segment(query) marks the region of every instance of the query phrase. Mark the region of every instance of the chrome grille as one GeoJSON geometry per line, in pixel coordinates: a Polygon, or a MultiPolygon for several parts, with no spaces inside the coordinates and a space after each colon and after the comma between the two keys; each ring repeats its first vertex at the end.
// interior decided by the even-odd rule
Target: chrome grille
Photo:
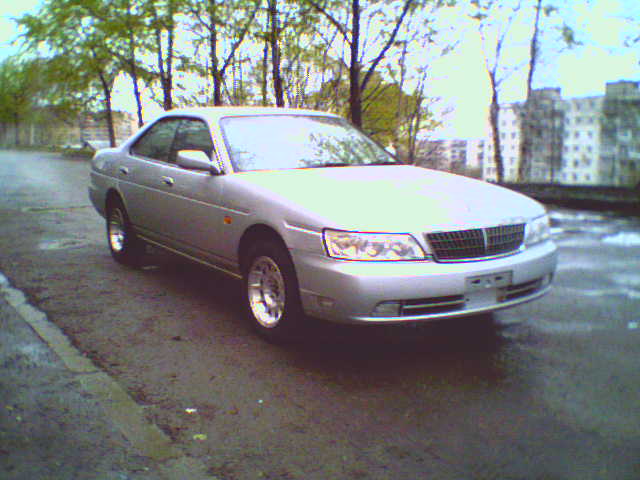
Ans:
{"type": "Polygon", "coordinates": [[[445,261],[467,260],[508,254],[518,250],[522,244],[524,239],[525,224],[515,224],[479,229],[431,233],[425,235],[437,260],[447,262],[445,261]]]}

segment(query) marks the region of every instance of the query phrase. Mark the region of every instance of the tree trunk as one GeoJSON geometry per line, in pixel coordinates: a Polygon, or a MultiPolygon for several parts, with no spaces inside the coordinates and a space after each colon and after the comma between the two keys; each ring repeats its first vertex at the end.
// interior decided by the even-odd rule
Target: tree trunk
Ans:
{"type": "Polygon", "coordinates": [[[542,0],[537,0],[533,34],[530,43],[530,50],[526,89],[526,98],[520,116],[520,143],[519,147],[518,182],[524,182],[530,179],[532,144],[532,131],[534,127],[535,113],[533,111],[535,107],[532,97],[532,82],[538,58],[538,41],[540,16],[542,5],[542,0]]]}
{"type": "Polygon", "coordinates": [[[174,19],[174,7],[173,0],[169,0],[169,24],[167,28],[168,32],[167,46],[166,75],[164,85],[165,90],[164,93],[164,101],[165,99],[164,108],[166,110],[171,110],[173,107],[172,89],[173,91],[173,67],[174,45],[175,28],[174,19]]]}
{"type": "Polygon", "coordinates": [[[263,51],[262,65],[263,67],[262,72],[261,87],[262,105],[267,107],[268,103],[267,95],[268,89],[268,63],[269,43],[265,34],[265,39],[263,51]]]}
{"type": "Polygon", "coordinates": [[[139,88],[137,74],[135,67],[132,67],[131,71],[129,74],[131,78],[133,86],[134,95],[136,102],[136,110],[138,125],[138,127],[142,127],[144,124],[143,116],[142,112],[141,95],[139,88]]]}
{"type": "Polygon", "coordinates": [[[157,63],[161,87],[163,94],[163,109],[166,111],[171,109],[171,88],[168,74],[165,68],[165,64],[162,45],[162,30],[155,6],[153,12],[155,23],[154,31],[156,40],[156,49],[157,63]]]}
{"type": "Polygon", "coordinates": [[[113,119],[111,97],[111,88],[109,84],[101,72],[99,75],[103,91],[105,107],[106,119],[109,141],[111,147],[116,147],[116,139],[114,126],[113,119]]]}
{"type": "Polygon", "coordinates": [[[213,82],[213,102],[215,106],[219,106],[223,104],[222,99],[222,80],[220,72],[218,55],[217,52],[218,43],[217,18],[217,5],[216,0],[209,0],[208,7],[209,23],[208,27],[209,33],[209,53],[211,65],[211,75],[213,82]]]}
{"type": "Polygon", "coordinates": [[[283,84],[280,71],[280,65],[279,34],[277,0],[268,0],[268,4],[271,30],[270,28],[270,38],[272,58],[272,72],[274,88],[274,92],[276,100],[276,106],[281,108],[285,106],[283,84]]]}
{"type": "Polygon", "coordinates": [[[138,83],[138,79],[136,63],[136,47],[133,27],[130,22],[132,17],[131,6],[131,2],[127,2],[127,8],[125,22],[125,26],[128,31],[128,51],[129,55],[125,63],[132,82],[135,101],[136,101],[136,109],[138,124],[138,128],[144,125],[142,110],[141,97],[138,83]]]}
{"type": "Polygon", "coordinates": [[[504,170],[502,158],[500,134],[499,129],[499,116],[500,108],[495,75],[495,71],[489,72],[489,76],[492,93],[492,97],[490,107],[490,125],[493,137],[494,155],[494,162],[496,169],[497,181],[500,185],[504,180],[504,170]]]}
{"type": "Polygon", "coordinates": [[[350,115],[351,122],[356,126],[362,128],[362,102],[360,84],[360,71],[359,52],[360,30],[360,13],[359,0],[352,0],[352,31],[350,49],[350,67],[349,71],[350,79],[350,95],[349,99],[350,115]]]}
{"type": "Polygon", "coordinates": [[[222,99],[222,81],[219,69],[219,64],[217,54],[217,26],[212,22],[212,28],[210,34],[210,56],[212,68],[213,90],[213,101],[215,106],[219,106],[223,104],[222,99]]]}
{"type": "Polygon", "coordinates": [[[20,120],[18,112],[14,113],[14,134],[15,146],[19,146],[21,145],[20,136],[20,120]]]}

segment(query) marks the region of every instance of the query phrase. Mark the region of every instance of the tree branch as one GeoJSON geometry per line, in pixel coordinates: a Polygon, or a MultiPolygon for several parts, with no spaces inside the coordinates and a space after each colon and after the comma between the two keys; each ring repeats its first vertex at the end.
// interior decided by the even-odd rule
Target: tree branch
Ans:
{"type": "Polygon", "coordinates": [[[413,2],[413,0],[406,0],[402,11],[396,22],[396,24],[386,44],[372,63],[369,69],[362,80],[361,89],[363,92],[365,88],[376,68],[394,42],[400,27],[409,9],[413,2]]]}
{"type": "Polygon", "coordinates": [[[343,37],[348,44],[351,45],[351,41],[348,35],[348,32],[342,24],[335,19],[329,12],[316,2],[312,0],[306,0],[310,5],[329,20],[329,22],[333,24],[343,37]]]}

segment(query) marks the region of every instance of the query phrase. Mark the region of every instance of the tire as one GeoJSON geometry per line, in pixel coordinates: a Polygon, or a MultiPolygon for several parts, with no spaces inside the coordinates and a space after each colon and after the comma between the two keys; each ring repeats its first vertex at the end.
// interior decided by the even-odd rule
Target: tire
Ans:
{"type": "Polygon", "coordinates": [[[132,228],[125,208],[120,200],[116,200],[109,205],[107,209],[106,228],[107,240],[112,257],[119,263],[130,266],[136,266],[140,264],[144,251],[144,244],[136,235],[132,228]]]}
{"type": "Polygon", "coordinates": [[[279,242],[272,240],[263,240],[252,245],[248,250],[245,259],[243,272],[244,288],[243,294],[248,317],[254,329],[266,340],[276,343],[295,339],[301,334],[305,318],[301,305],[297,278],[292,260],[286,248],[279,242]]]}

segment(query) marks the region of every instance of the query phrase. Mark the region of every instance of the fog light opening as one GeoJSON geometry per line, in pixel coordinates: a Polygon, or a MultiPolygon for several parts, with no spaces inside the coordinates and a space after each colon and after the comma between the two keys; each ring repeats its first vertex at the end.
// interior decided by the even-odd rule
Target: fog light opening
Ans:
{"type": "Polygon", "coordinates": [[[400,316],[401,306],[402,306],[401,302],[397,301],[390,301],[386,302],[382,302],[377,305],[372,312],[372,316],[379,317],[395,317],[400,316]]]}
{"type": "Polygon", "coordinates": [[[316,296],[316,301],[320,309],[324,310],[325,311],[332,310],[334,306],[335,302],[334,299],[327,297],[320,296],[316,296]]]}

